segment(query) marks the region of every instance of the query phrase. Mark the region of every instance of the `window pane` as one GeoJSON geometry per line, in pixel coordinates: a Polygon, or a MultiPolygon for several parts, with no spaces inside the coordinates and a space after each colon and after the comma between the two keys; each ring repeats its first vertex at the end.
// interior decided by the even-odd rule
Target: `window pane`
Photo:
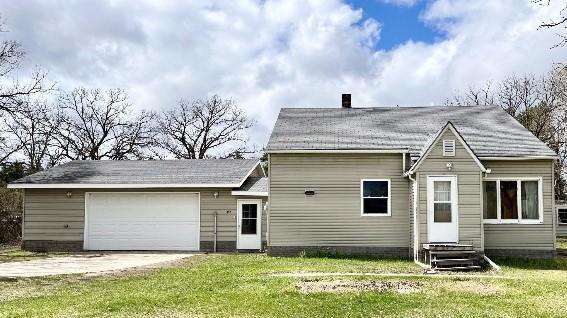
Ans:
{"type": "Polygon", "coordinates": [[[434,181],[434,201],[451,201],[451,182],[449,181],[434,181]]]}
{"type": "Polygon", "coordinates": [[[253,218],[255,219],[242,219],[241,228],[241,234],[256,234],[256,227],[257,219],[253,218]]]}
{"type": "Polygon", "coordinates": [[[452,218],[451,211],[451,203],[434,203],[434,222],[443,223],[450,223],[452,218]]]}
{"type": "Polygon", "coordinates": [[[500,181],[501,203],[501,219],[518,219],[517,191],[517,181],[500,181]]]}
{"type": "Polygon", "coordinates": [[[483,184],[484,191],[483,196],[483,215],[484,219],[497,219],[497,194],[496,181],[484,181],[483,184]]]}
{"type": "Polygon", "coordinates": [[[386,214],[388,213],[387,208],[388,203],[388,199],[384,198],[364,198],[363,201],[363,213],[374,214],[386,214]]]}
{"type": "Polygon", "coordinates": [[[245,218],[257,218],[257,204],[242,204],[242,217],[245,218]]]}
{"type": "Polygon", "coordinates": [[[524,219],[539,219],[538,210],[539,210],[538,189],[538,181],[522,181],[521,186],[522,217],[524,219]]]}
{"type": "Polygon", "coordinates": [[[388,182],[386,181],[364,181],[363,184],[363,197],[388,197],[388,182]]]}
{"type": "Polygon", "coordinates": [[[567,208],[561,208],[559,209],[558,210],[559,222],[567,224],[567,208]]]}

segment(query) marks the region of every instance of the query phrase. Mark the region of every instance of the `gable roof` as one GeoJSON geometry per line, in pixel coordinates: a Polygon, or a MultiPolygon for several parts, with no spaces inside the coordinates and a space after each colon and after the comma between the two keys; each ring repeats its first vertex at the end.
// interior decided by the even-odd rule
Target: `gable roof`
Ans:
{"type": "Polygon", "coordinates": [[[450,121],[449,121],[440,129],[437,132],[426,144],[417,161],[413,165],[405,174],[410,175],[414,173],[425,160],[428,156],[431,151],[446,131],[450,130],[457,139],[463,146],[467,152],[475,162],[481,171],[485,173],[486,169],[475,154],[470,148],[467,143],[462,137],[458,131],[450,121]]]}
{"type": "Polygon", "coordinates": [[[412,157],[417,158],[430,136],[449,121],[459,128],[459,132],[470,148],[479,158],[488,157],[557,156],[556,154],[512,117],[498,106],[469,106],[457,107],[432,106],[428,107],[386,107],[341,109],[343,108],[282,108],[266,149],[267,152],[350,151],[359,151],[366,150],[390,152],[409,152],[412,157]]]}
{"type": "Polygon", "coordinates": [[[268,177],[249,177],[240,188],[233,190],[231,194],[235,195],[262,196],[268,196],[268,177]]]}
{"type": "Polygon", "coordinates": [[[21,178],[8,185],[12,188],[93,188],[113,187],[121,188],[156,187],[227,187],[236,188],[241,186],[249,175],[258,167],[260,161],[249,159],[197,159],[193,160],[163,160],[115,161],[107,160],[95,161],[91,160],[85,161],[73,161],[21,178]]]}

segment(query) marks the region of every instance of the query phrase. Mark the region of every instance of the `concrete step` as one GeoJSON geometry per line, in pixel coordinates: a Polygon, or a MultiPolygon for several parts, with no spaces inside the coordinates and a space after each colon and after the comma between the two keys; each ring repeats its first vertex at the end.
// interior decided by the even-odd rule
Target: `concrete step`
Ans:
{"type": "Polygon", "coordinates": [[[462,263],[472,263],[476,260],[475,259],[465,258],[451,258],[449,259],[432,259],[432,263],[443,264],[462,263]]]}
{"type": "Polygon", "coordinates": [[[468,254],[476,254],[476,251],[472,250],[453,250],[449,251],[443,250],[445,251],[439,251],[435,250],[435,251],[432,250],[428,252],[432,255],[449,255],[468,254]]]}
{"type": "Polygon", "coordinates": [[[434,267],[435,270],[440,271],[455,271],[470,270],[474,270],[481,269],[481,266],[473,265],[471,266],[462,266],[444,267],[434,267]]]}

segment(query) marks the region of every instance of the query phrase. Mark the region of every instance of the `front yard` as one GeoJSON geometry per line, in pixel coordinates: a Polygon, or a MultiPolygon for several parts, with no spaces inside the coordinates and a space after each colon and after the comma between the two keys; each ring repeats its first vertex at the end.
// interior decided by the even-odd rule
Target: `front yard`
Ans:
{"type": "Polygon", "coordinates": [[[74,275],[0,282],[0,317],[39,317],[108,316],[131,317],[159,316],[176,317],[190,316],[233,317],[336,317],[349,316],[362,317],[383,316],[408,317],[503,316],[562,317],[567,311],[567,259],[540,261],[497,261],[504,268],[504,273],[483,272],[469,278],[433,275],[421,276],[422,270],[411,261],[389,260],[314,258],[274,258],[263,255],[200,255],[188,259],[176,267],[97,277],[87,277],[74,275]],[[317,272],[320,276],[304,275],[317,272]]]}

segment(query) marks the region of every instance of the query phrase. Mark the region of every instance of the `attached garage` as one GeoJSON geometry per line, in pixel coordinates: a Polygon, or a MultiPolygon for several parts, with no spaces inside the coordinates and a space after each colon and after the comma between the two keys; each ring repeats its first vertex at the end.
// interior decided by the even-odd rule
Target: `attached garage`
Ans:
{"type": "Polygon", "coordinates": [[[85,233],[84,250],[178,250],[199,251],[199,193],[178,193],[142,192],[129,193],[119,192],[112,193],[98,192],[86,193],[85,233]]]}
{"type": "Polygon", "coordinates": [[[206,159],[199,160],[106,161],[73,161],[23,178],[11,183],[8,187],[23,189],[24,203],[22,246],[25,250],[38,251],[130,250],[213,251],[258,250],[266,246],[266,220],[267,178],[258,160],[242,159],[206,159]],[[255,220],[254,227],[246,227],[241,224],[248,225],[255,220]],[[250,208],[256,213],[249,213],[250,208]]]}

